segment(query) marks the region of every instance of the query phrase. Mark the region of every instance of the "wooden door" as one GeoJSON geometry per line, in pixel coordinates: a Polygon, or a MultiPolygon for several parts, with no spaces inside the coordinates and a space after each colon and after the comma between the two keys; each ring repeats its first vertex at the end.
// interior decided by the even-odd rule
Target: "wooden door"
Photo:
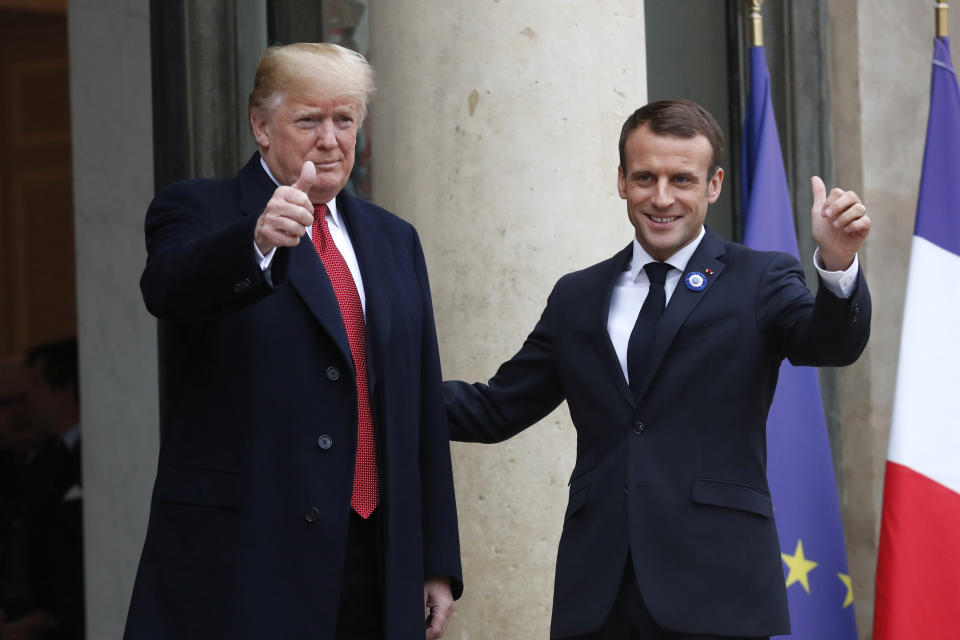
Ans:
{"type": "Polygon", "coordinates": [[[72,189],[70,116],[66,14],[0,10],[0,358],[15,357],[34,344],[76,334],[76,300],[72,189]]]}

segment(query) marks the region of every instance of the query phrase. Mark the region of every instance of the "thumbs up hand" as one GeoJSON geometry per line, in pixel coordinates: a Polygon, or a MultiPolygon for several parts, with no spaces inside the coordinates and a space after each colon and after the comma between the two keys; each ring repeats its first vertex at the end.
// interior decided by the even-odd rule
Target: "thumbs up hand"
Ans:
{"type": "Polygon", "coordinates": [[[264,256],[274,248],[295,246],[300,243],[300,238],[313,223],[313,206],[308,195],[310,189],[317,180],[316,167],[311,161],[305,161],[299,177],[292,186],[278,186],[257,221],[255,231],[254,242],[264,256]]]}
{"type": "Polygon", "coordinates": [[[813,236],[820,249],[820,256],[826,269],[832,271],[843,271],[851,265],[857,252],[869,234],[872,220],[865,214],[866,209],[856,192],[834,188],[828,194],[822,179],[814,175],[811,179],[813,198],[811,218],[813,236]]]}

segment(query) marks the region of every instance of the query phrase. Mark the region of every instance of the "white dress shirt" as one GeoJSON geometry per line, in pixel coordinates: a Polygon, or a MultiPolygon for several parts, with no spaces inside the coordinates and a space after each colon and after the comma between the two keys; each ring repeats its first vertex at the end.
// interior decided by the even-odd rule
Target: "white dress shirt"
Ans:
{"type": "MultiPolygon", "coordinates": [[[[628,382],[627,353],[629,339],[641,308],[649,290],[649,279],[643,267],[650,262],[656,262],[633,237],[633,254],[629,268],[618,276],[612,292],[607,325],[608,333],[617,355],[625,378],[628,382]]],[[[824,286],[837,297],[847,298],[853,293],[860,263],[856,257],[848,270],[835,272],[823,270],[818,248],[814,255],[814,262],[824,286]]],[[[687,264],[705,235],[705,230],[702,226],[698,237],[664,261],[674,267],[667,273],[664,286],[667,305],[686,268],[687,264]]]]}
{"type": "MultiPolygon", "coordinates": [[[[365,315],[366,310],[364,286],[356,255],[346,227],[337,209],[336,198],[326,203],[329,211],[326,216],[326,221],[335,245],[342,255],[352,275],[357,288],[363,310],[365,315]]],[[[262,270],[266,270],[270,265],[275,254],[276,248],[263,255],[254,242],[254,251],[262,270]]],[[[280,185],[261,156],[260,161],[264,170],[275,184],[280,185]]],[[[305,227],[307,237],[312,240],[312,226],[305,227]]]]}

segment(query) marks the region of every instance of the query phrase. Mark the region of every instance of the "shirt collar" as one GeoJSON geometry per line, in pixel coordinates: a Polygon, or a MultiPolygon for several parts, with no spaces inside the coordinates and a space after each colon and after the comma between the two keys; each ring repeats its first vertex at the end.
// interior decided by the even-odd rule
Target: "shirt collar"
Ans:
{"type": "MultiPolygon", "coordinates": [[[[325,204],[327,204],[333,224],[339,228],[343,228],[343,226],[340,215],[337,208],[336,197],[335,197],[325,204]]],[[[261,165],[268,176],[277,186],[281,186],[280,182],[274,177],[261,154],[260,159],[261,165]]]]}
{"type": "MultiPolygon", "coordinates": [[[[665,262],[682,272],[684,271],[690,259],[702,240],[705,234],[705,227],[701,225],[700,231],[697,237],[669,257],[665,262]]],[[[635,234],[633,240],[633,254],[629,270],[630,280],[635,281],[646,264],[652,262],[656,262],[640,244],[635,234]]]]}

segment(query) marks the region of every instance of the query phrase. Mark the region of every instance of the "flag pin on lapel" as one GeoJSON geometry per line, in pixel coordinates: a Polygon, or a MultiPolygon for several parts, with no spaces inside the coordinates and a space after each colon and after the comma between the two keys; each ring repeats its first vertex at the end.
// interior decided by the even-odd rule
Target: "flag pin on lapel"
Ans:
{"type": "Polygon", "coordinates": [[[702,291],[707,285],[707,280],[705,275],[698,271],[689,271],[684,276],[684,283],[687,288],[692,291],[702,291]]]}

